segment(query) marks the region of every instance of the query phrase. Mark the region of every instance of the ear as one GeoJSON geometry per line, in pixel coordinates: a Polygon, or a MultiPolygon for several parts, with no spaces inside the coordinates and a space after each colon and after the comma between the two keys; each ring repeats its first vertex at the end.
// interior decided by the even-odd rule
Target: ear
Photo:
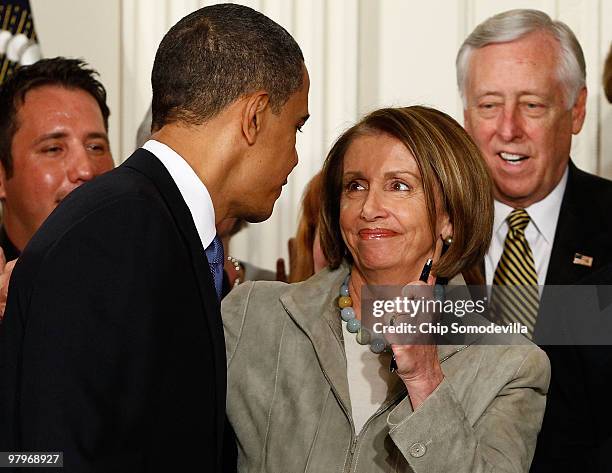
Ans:
{"type": "Polygon", "coordinates": [[[6,198],[6,172],[3,164],[1,162],[0,164],[0,199],[3,199],[2,200],[6,198]]]}
{"type": "Polygon", "coordinates": [[[467,108],[463,108],[463,113],[464,128],[471,136],[471,128],[470,115],[467,108]]]}
{"type": "Polygon", "coordinates": [[[448,214],[444,213],[441,220],[439,227],[439,236],[440,234],[443,240],[444,240],[449,237],[453,237],[453,226],[450,220],[448,214]]]}
{"type": "Polygon", "coordinates": [[[584,86],[579,92],[577,97],[576,102],[572,108],[572,133],[577,134],[579,133],[583,125],[585,118],[586,110],[587,90],[584,86]]]}
{"type": "Polygon", "coordinates": [[[253,145],[255,142],[261,130],[264,113],[269,108],[269,96],[267,92],[263,91],[259,91],[247,97],[245,107],[243,108],[242,119],[242,131],[249,145],[253,145]]]}

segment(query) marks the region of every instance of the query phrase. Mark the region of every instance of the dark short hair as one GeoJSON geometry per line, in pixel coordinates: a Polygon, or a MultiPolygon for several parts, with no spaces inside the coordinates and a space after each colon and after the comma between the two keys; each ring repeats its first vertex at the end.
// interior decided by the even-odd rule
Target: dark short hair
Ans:
{"type": "Polygon", "coordinates": [[[604,90],[607,100],[612,104],[612,43],[610,49],[606,58],[603,75],[603,82],[604,90]]]}
{"type": "Polygon", "coordinates": [[[264,15],[248,7],[234,4],[218,4],[197,10],[182,19],[169,30],[162,40],[157,51],[152,72],[152,129],[158,129],[168,123],[179,122],[195,125],[203,123],[213,117],[230,104],[241,97],[258,90],[265,90],[269,95],[271,109],[277,113],[291,96],[303,86],[303,55],[297,43],[285,29],[264,15]]]}
{"type": "Polygon", "coordinates": [[[493,222],[493,201],[491,180],[487,168],[478,148],[462,127],[448,115],[434,109],[420,106],[402,108],[387,108],[374,111],[341,135],[328,154],[322,172],[322,205],[320,219],[322,249],[332,269],[338,267],[345,257],[351,263],[352,258],[342,237],[340,226],[340,201],[343,190],[344,157],[351,143],[360,136],[385,133],[402,142],[415,158],[421,177],[434,246],[438,237],[435,233],[437,218],[435,193],[439,193],[441,207],[448,215],[453,227],[453,242],[432,269],[437,276],[450,278],[480,262],[486,253],[491,237],[493,222]]]}
{"type": "Polygon", "coordinates": [[[0,88],[0,151],[0,162],[4,168],[7,179],[12,176],[13,159],[11,153],[12,140],[19,126],[17,115],[19,108],[24,102],[26,94],[31,90],[40,87],[50,85],[62,87],[69,89],[80,89],[88,93],[95,99],[99,106],[106,131],[108,131],[108,119],[110,111],[106,103],[106,91],[104,87],[96,78],[99,74],[94,70],[88,68],[86,63],[80,59],[69,59],[61,57],[43,59],[31,65],[19,67],[0,88]]]}

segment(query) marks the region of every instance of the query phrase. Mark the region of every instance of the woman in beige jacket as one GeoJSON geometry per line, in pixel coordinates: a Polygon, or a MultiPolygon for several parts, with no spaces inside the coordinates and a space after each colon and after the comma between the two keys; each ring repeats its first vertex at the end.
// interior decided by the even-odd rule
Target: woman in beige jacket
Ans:
{"type": "Polygon", "coordinates": [[[323,171],[321,242],[330,267],[304,282],[291,285],[273,282],[244,283],[229,295],[222,304],[228,363],[228,416],[237,436],[239,471],[281,473],[314,472],[528,472],[543,414],[550,373],[546,354],[518,334],[510,337],[511,344],[483,346],[494,342],[490,335],[468,335],[459,345],[400,343],[396,338],[387,353],[379,336],[362,326],[370,306],[361,306],[365,286],[396,285],[415,297],[414,290],[431,288],[480,261],[489,245],[493,212],[489,177],[478,150],[460,126],[443,113],[422,106],[374,111],[340,137],[328,155],[323,171]]]}

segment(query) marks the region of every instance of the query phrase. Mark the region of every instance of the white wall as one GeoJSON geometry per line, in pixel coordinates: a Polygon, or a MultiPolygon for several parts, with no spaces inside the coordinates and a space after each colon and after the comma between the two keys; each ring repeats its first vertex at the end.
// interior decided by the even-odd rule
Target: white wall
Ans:
{"type": "MultiPolygon", "coordinates": [[[[286,241],[294,233],[302,190],[307,181],[319,168],[332,141],[345,127],[367,111],[383,106],[421,103],[439,108],[462,121],[462,107],[456,90],[454,60],[456,52],[466,35],[481,21],[493,14],[512,8],[538,8],[569,24],[582,44],[587,61],[588,109],[585,127],[573,144],[573,159],[584,169],[612,178],[612,107],[606,102],[601,89],[601,68],[612,38],[612,0],[437,0],[419,1],[397,0],[251,0],[239,2],[260,10],[286,27],[296,38],[302,47],[311,76],[310,106],[312,117],[298,140],[300,163],[292,175],[268,222],[251,226],[232,241],[232,255],[272,269],[277,256],[286,256],[286,241]]],[[[111,110],[111,141],[116,160],[121,162],[133,149],[137,128],[150,102],[150,72],[156,48],[166,30],[181,17],[195,9],[216,2],[192,0],[31,0],[40,41],[46,57],[59,54],[84,57],[99,71],[108,91],[111,110]]]]}
{"type": "Polygon", "coordinates": [[[106,0],[102,2],[93,0],[30,0],[36,31],[44,57],[66,56],[83,58],[100,73],[100,79],[107,91],[107,102],[111,111],[109,122],[109,137],[113,154],[116,162],[121,162],[122,152],[120,145],[122,131],[121,108],[121,92],[122,88],[121,73],[121,0],[106,0]]]}

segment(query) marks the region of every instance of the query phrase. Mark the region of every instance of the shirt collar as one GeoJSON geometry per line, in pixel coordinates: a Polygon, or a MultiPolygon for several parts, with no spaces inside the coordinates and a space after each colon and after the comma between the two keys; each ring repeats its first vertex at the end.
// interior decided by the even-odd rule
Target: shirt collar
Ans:
{"type": "Polygon", "coordinates": [[[142,147],[155,155],[162,163],[168,171],[178,188],[185,202],[189,209],[204,249],[209,246],[216,234],[215,221],[215,213],[211,197],[206,187],[188,163],[175,151],[167,145],[155,140],[149,140],[142,147]]]}
{"type": "MultiPolygon", "coordinates": [[[[550,245],[553,242],[563,197],[567,183],[568,175],[568,168],[567,166],[561,179],[555,188],[543,199],[533,204],[525,209],[529,215],[532,222],[538,231],[550,245]]],[[[514,209],[507,205],[495,200],[494,205],[495,207],[493,232],[498,232],[502,229],[507,217],[514,209]]]]}

